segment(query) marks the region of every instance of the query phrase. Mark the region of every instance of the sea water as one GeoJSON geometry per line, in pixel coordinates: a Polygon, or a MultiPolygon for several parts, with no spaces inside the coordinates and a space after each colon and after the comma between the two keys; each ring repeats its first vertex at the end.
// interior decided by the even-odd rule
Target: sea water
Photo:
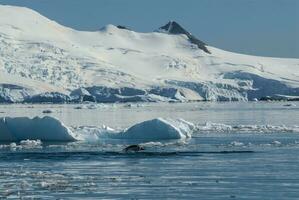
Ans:
{"type": "Polygon", "coordinates": [[[129,144],[121,141],[81,141],[66,143],[59,143],[43,141],[1,142],[0,147],[0,198],[47,199],[176,199],[299,199],[299,103],[271,102],[238,102],[224,103],[202,102],[201,103],[157,104],[93,104],[71,105],[0,105],[0,117],[20,117],[51,116],[57,118],[69,127],[100,127],[104,125],[117,129],[125,129],[137,123],[159,117],[175,119],[180,118],[195,124],[196,128],[191,137],[183,140],[165,140],[143,143],[144,151],[133,153],[127,153],[122,150],[129,144]]]}

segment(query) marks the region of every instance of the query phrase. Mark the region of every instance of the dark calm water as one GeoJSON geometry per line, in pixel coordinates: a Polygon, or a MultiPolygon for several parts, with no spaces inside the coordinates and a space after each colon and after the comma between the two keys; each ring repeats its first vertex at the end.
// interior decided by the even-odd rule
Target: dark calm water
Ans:
{"type": "Polygon", "coordinates": [[[84,141],[64,144],[48,143],[28,147],[20,145],[16,148],[12,145],[3,143],[0,149],[0,199],[122,199],[299,199],[299,103],[289,106],[282,102],[276,103],[203,103],[181,104],[113,105],[101,105],[79,109],[74,109],[75,105],[34,105],[33,107],[26,105],[0,106],[0,116],[43,116],[42,111],[50,108],[54,112],[50,114],[62,120],[67,126],[92,125],[99,126],[105,124],[114,127],[124,128],[141,121],[157,117],[182,118],[196,124],[201,127],[193,134],[192,138],[184,141],[161,141],[144,144],[147,150],[136,153],[126,153],[121,150],[127,145],[121,143],[105,142],[97,141],[90,143],[84,141]],[[217,123],[207,130],[206,122],[217,123]],[[239,126],[229,130],[227,126],[239,126]],[[241,125],[251,125],[243,129],[241,125]]]}

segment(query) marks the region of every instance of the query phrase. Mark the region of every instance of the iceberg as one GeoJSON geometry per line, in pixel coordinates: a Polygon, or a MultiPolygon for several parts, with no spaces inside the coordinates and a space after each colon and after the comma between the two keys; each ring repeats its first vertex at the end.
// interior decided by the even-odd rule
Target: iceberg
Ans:
{"type": "Polygon", "coordinates": [[[31,119],[27,117],[20,117],[12,118],[8,117],[0,118],[0,141],[5,142],[16,142],[28,140],[54,141],[57,142],[70,142],[76,140],[73,135],[70,129],[66,127],[63,123],[56,119],[51,117],[46,116],[42,118],[38,117],[31,119]]]}
{"type": "Polygon", "coordinates": [[[146,140],[153,141],[158,140],[181,139],[189,138],[191,137],[191,133],[194,128],[194,125],[189,122],[186,121],[181,119],[177,120],[158,118],[155,119],[146,121],[145,121],[135,125],[129,128],[119,135],[123,138],[142,140],[146,140]]]}
{"type": "Polygon", "coordinates": [[[59,120],[49,116],[29,118],[27,117],[15,117],[17,118],[6,117],[0,118],[0,142],[6,142],[29,146],[40,146],[41,143],[48,142],[74,142],[79,141],[89,143],[133,143],[131,144],[140,143],[159,142],[173,140],[185,141],[186,139],[191,138],[192,134],[195,132],[203,134],[208,133],[273,133],[277,132],[290,133],[299,133],[299,126],[297,125],[292,126],[280,125],[232,125],[217,123],[207,122],[201,125],[191,123],[182,119],[157,118],[145,121],[135,124],[128,128],[122,129],[115,129],[105,126],[80,126],[70,128],[66,126],[59,120]]]}
{"type": "Polygon", "coordinates": [[[151,142],[165,140],[177,140],[191,138],[191,135],[195,127],[193,124],[182,119],[175,120],[171,119],[157,118],[155,119],[149,120],[138,123],[134,125],[129,128],[122,130],[117,130],[107,127],[97,128],[99,127],[81,127],[76,129],[75,133],[77,133],[77,138],[80,140],[90,141],[91,142],[105,140],[137,141],[140,142],[151,142]]]}
{"type": "Polygon", "coordinates": [[[164,140],[183,139],[190,138],[192,132],[196,127],[191,123],[181,119],[177,120],[158,118],[142,122],[134,125],[129,128],[122,130],[117,130],[107,127],[90,127],[84,126],[75,128],[72,130],[66,126],[62,122],[52,117],[46,116],[42,118],[38,117],[31,119],[27,117],[20,117],[12,118],[8,117],[0,118],[0,142],[26,142],[30,141],[51,142],[72,142],[77,141],[94,142],[99,142],[109,140],[113,140],[130,141],[137,140],[140,142],[148,142],[164,140]]]}

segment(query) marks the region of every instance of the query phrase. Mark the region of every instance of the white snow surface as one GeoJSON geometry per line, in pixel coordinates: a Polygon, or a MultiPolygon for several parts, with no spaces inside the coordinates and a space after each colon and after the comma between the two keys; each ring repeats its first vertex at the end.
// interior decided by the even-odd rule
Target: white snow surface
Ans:
{"type": "Polygon", "coordinates": [[[176,100],[180,101],[199,100],[249,100],[258,99],[265,96],[282,95],[299,96],[299,59],[287,59],[251,56],[228,52],[211,46],[207,46],[211,54],[205,52],[190,42],[184,34],[173,35],[159,32],[145,33],[140,33],[110,25],[94,32],[78,31],[61,25],[28,8],[0,5],[0,102],[29,102],[48,101],[55,98],[54,102],[68,101],[63,97],[57,100],[57,94],[70,95],[72,91],[82,88],[82,95],[89,94],[96,97],[98,102],[161,101],[176,100]],[[49,98],[41,100],[44,93],[51,93],[49,98]],[[34,95],[34,100],[30,99],[34,95]],[[273,87],[264,87],[269,85],[273,87]]]}

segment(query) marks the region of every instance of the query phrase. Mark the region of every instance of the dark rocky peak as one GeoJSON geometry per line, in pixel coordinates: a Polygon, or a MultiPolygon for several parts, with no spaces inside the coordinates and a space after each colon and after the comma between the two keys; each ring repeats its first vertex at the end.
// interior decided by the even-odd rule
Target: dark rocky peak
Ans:
{"type": "Polygon", "coordinates": [[[164,32],[170,34],[179,34],[192,35],[187,31],[180,25],[177,22],[173,21],[169,21],[167,24],[159,28],[161,29],[158,29],[162,32],[164,32]]]}
{"type": "Polygon", "coordinates": [[[118,25],[117,28],[119,29],[132,30],[127,27],[122,25],[118,25]]]}
{"type": "Polygon", "coordinates": [[[167,24],[161,27],[160,27],[158,31],[164,33],[176,35],[177,34],[183,34],[187,36],[190,42],[196,45],[197,45],[198,48],[210,54],[210,52],[207,48],[205,43],[198,39],[189,32],[187,31],[180,25],[177,22],[173,21],[169,21],[167,24]]]}

